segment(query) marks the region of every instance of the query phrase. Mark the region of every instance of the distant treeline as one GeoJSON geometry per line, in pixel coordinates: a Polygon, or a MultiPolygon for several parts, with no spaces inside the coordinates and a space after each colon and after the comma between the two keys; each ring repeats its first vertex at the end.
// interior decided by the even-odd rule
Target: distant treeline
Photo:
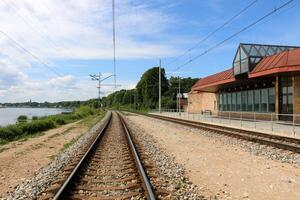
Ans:
{"type": "MultiPolygon", "coordinates": [[[[158,107],[158,103],[159,95],[158,93],[159,89],[159,67],[155,67],[148,70],[143,74],[141,78],[137,84],[135,89],[117,91],[101,99],[103,106],[108,107],[123,107],[139,109],[153,109],[158,107]]],[[[176,95],[178,92],[179,78],[171,76],[168,80],[165,74],[165,71],[162,67],[161,72],[161,81],[162,103],[162,107],[169,108],[176,108],[176,95]]],[[[198,80],[197,78],[180,78],[180,89],[181,93],[185,93],[190,92],[191,88],[198,80]]]]}
{"type": "MultiPolygon", "coordinates": [[[[158,102],[159,96],[158,92],[159,88],[159,67],[153,67],[145,72],[137,84],[135,89],[125,90],[125,89],[112,93],[106,97],[103,97],[100,102],[96,99],[92,99],[85,101],[65,101],[52,103],[50,102],[45,102],[41,103],[35,102],[11,103],[0,103],[0,107],[26,107],[39,108],[37,107],[46,108],[77,108],[80,106],[88,106],[96,108],[101,104],[105,107],[112,108],[124,107],[138,109],[153,109],[158,107],[158,102]]],[[[172,77],[168,80],[165,74],[165,71],[162,67],[161,72],[161,79],[162,85],[161,89],[162,93],[162,107],[167,108],[176,108],[176,94],[178,93],[179,79],[178,77],[172,77]]],[[[180,88],[181,93],[186,93],[190,92],[191,88],[198,80],[197,78],[180,78],[180,88]]]]}
{"type": "Polygon", "coordinates": [[[0,145],[6,144],[6,143],[35,134],[66,124],[79,120],[92,115],[104,115],[105,111],[98,109],[91,108],[90,106],[81,106],[77,108],[71,113],[53,115],[41,117],[40,118],[36,117],[32,118],[32,121],[28,121],[26,116],[19,116],[17,124],[10,125],[3,127],[0,126],[0,145]]]}
{"type": "Polygon", "coordinates": [[[31,102],[13,103],[0,103],[0,107],[20,107],[41,108],[76,108],[82,105],[86,105],[94,107],[97,107],[97,104],[98,100],[96,99],[89,99],[91,100],[83,101],[71,101],[53,102],[55,103],[47,102],[40,103],[38,102],[31,102]]]}

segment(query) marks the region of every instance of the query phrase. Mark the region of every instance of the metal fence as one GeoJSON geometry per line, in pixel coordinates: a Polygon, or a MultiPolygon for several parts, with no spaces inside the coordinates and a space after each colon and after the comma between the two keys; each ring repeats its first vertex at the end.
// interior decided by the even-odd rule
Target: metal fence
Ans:
{"type": "Polygon", "coordinates": [[[153,110],[150,112],[166,116],[180,118],[188,120],[221,124],[226,126],[230,126],[234,127],[247,129],[261,131],[273,134],[283,135],[291,137],[300,137],[300,115],[296,114],[286,114],[266,113],[244,112],[226,112],[218,111],[217,113],[205,112],[185,112],[182,110],[179,111],[175,109],[162,109],[160,114],[158,110],[153,110]]]}

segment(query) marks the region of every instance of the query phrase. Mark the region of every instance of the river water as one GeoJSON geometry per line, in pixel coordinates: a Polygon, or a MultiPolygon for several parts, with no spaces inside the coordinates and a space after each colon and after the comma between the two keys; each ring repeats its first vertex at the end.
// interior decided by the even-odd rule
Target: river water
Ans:
{"type": "Polygon", "coordinates": [[[20,115],[25,115],[29,118],[27,119],[31,119],[32,116],[39,116],[37,117],[52,115],[58,114],[63,112],[67,112],[71,111],[66,109],[46,108],[0,108],[0,126],[3,126],[16,123],[17,119],[20,115]]]}

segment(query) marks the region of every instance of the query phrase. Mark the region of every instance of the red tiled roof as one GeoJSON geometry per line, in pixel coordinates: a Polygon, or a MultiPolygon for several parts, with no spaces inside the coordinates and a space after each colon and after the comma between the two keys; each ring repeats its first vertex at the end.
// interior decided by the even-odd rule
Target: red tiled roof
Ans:
{"type": "Polygon", "coordinates": [[[287,50],[283,52],[270,56],[264,57],[257,65],[252,71],[249,75],[249,78],[258,77],[266,75],[278,73],[283,72],[300,71],[300,49],[294,49],[292,50],[287,50]]]}
{"type": "Polygon", "coordinates": [[[199,90],[200,90],[207,87],[212,86],[228,83],[233,82],[236,80],[233,74],[233,69],[231,68],[222,72],[217,73],[213,75],[208,76],[197,81],[196,84],[193,85],[192,90],[192,91],[199,90]]]}

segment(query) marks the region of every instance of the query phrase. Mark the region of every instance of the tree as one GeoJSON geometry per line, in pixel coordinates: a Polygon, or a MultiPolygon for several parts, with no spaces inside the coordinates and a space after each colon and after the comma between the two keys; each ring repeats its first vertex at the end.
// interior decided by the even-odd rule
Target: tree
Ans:
{"type": "MultiPolygon", "coordinates": [[[[200,79],[194,78],[189,77],[187,78],[180,78],[180,89],[181,93],[187,93],[191,91],[191,87],[200,79]]],[[[179,77],[175,77],[171,76],[169,80],[169,95],[174,96],[172,97],[176,98],[176,94],[178,93],[179,81],[179,77]]]]}
{"type": "MultiPolygon", "coordinates": [[[[159,87],[159,67],[153,67],[145,72],[142,76],[136,87],[137,88],[138,96],[138,101],[141,102],[142,106],[148,108],[153,108],[157,107],[158,103],[159,93],[158,95],[159,87]]],[[[165,75],[165,71],[162,67],[161,72],[161,91],[163,95],[168,89],[168,81],[165,75]]]]}
{"type": "Polygon", "coordinates": [[[122,104],[124,105],[128,105],[133,104],[134,100],[134,96],[135,90],[133,89],[129,90],[126,90],[126,91],[123,97],[122,104]]]}

